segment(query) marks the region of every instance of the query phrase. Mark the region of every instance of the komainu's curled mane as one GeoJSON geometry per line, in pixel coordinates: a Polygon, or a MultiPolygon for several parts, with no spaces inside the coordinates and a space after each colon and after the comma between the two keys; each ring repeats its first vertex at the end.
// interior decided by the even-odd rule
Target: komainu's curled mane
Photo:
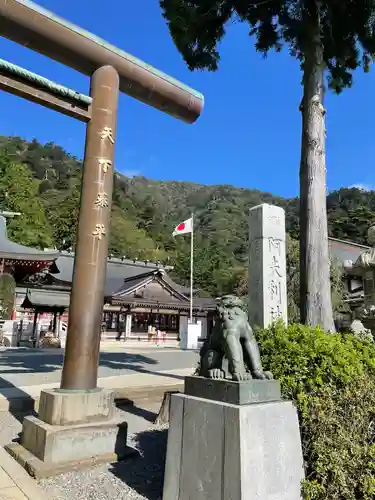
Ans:
{"type": "Polygon", "coordinates": [[[268,372],[264,372],[262,366],[258,346],[251,327],[248,322],[247,315],[242,300],[234,295],[228,295],[221,297],[218,301],[214,329],[209,337],[202,346],[200,353],[200,368],[199,375],[210,378],[219,379],[224,379],[226,375],[223,369],[223,360],[225,356],[228,361],[228,371],[233,380],[241,381],[253,378],[260,379],[272,379],[272,374],[268,372]]]}

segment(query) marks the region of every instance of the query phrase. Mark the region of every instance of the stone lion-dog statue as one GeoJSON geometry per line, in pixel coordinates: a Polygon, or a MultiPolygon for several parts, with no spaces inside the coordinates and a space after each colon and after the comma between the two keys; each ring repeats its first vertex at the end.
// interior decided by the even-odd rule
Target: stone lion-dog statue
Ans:
{"type": "Polygon", "coordinates": [[[227,295],[219,298],[216,312],[215,323],[213,330],[202,346],[200,353],[200,366],[198,374],[204,377],[214,379],[224,379],[228,378],[226,373],[223,368],[223,362],[226,357],[228,364],[228,372],[232,379],[236,381],[241,381],[253,379],[261,379],[265,380],[274,378],[272,373],[263,371],[259,350],[253,331],[248,321],[247,314],[245,310],[244,304],[241,299],[233,295],[227,295]]]}

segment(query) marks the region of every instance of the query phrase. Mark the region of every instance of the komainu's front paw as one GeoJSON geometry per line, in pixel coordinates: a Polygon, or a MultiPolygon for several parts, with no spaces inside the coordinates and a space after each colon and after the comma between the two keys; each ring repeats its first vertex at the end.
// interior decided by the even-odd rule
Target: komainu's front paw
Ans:
{"type": "Polygon", "coordinates": [[[249,373],[245,371],[240,371],[238,372],[234,372],[232,376],[232,379],[235,381],[243,381],[250,380],[252,379],[252,375],[249,373]]]}
{"type": "Polygon", "coordinates": [[[225,379],[225,372],[221,369],[215,368],[217,369],[213,369],[209,370],[209,378],[214,379],[225,379]]]}
{"type": "Polygon", "coordinates": [[[270,372],[268,371],[258,370],[253,372],[253,377],[254,379],[265,380],[272,380],[273,378],[273,374],[270,372]]]}

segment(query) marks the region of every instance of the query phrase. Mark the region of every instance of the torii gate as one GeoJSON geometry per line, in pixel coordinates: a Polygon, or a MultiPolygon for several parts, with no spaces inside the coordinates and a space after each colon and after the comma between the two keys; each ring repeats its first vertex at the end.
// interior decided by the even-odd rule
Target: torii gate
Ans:
{"type": "Polygon", "coordinates": [[[87,127],[83,168],[83,179],[69,317],[67,340],[61,385],[62,390],[89,390],[96,389],[100,346],[100,325],[108,249],[108,227],[111,210],[113,183],[114,153],[118,97],[119,90],[145,103],[188,123],[193,123],[199,116],[203,108],[203,96],[199,93],[90,33],[72,24],[28,0],[0,0],[0,35],[60,62],[91,77],[90,98],[66,88],[0,59],[0,88],[88,123],[87,127]]]}

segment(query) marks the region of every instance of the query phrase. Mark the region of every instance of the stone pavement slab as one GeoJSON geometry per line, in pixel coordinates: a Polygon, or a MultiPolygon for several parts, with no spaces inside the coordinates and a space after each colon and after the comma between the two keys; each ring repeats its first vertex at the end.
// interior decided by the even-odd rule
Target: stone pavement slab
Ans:
{"type": "MultiPolygon", "coordinates": [[[[121,375],[99,378],[98,381],[98,386],[104,388],[113,389],[117,393],[121,393],[121,397],[125,397],[127,392],[131,393],[135,389],[154,387],[165,387],[174,386],[179,383],[183,384],[184,377],[192,374],[194,368],[182,368],[155,372],[153,373],[134,373],[127,375],[121,375]]],[[[9,409],[23,411],[24,406],[30,408],[30,404],[38,400],[42,390],[49,390],[58,387],[59,383],[50,383],[31,386],[27,386],[1,389],[0,394],[0,411],[8,411],[9,409]],[[22,405],[24,401],[27,405],[22,405]]]]}
{"type": "Polygon", "coordinates": [[[47,500],[47,496],[43,491],[21,466],[0,446],[0,500],[47,500]]]}
{"type": "MultiPolygon", "coordinates": [[[[101,378],[138,373],[153,373],[167,370],[187,368],[196,366],[199,357],[197,352],[161,348],[139,349],[134,350],[124,348],[111,351],[101,351],[98,376],[101,378]]],[[[0,393],[6,388],[29,386],[34,386],[42,384],[48,384],[60,385],[64,357],[64,350],[56,351],[45,350],[44,352],[24,351],[16,352],[4,352],[0,354],[0,393]]]]}

